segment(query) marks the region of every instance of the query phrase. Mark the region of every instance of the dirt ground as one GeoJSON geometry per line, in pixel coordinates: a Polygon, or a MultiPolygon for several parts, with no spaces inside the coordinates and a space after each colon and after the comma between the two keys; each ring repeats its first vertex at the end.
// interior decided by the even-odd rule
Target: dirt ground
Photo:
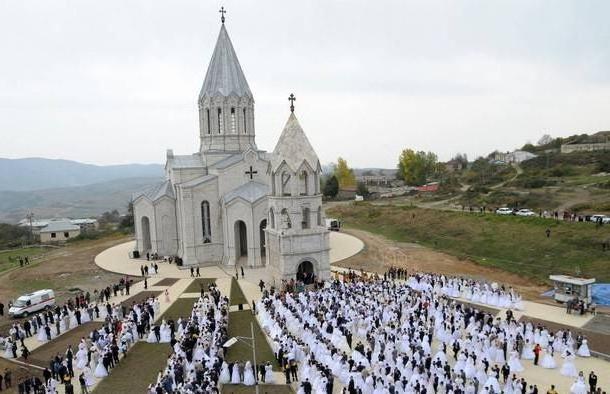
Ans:
{"type": "Polygon", "coordinates": [[[384,237],[360,230],[351,229],[342,230],[359,238],[365,243],[365,249],[360,253],[332,265],[347,268],[360,269],[371,272],[383,273],[391,266],[403,267],[409,271],[432,272],[441,274],[465,276],[512,286],[526,299],[535,301],[550,302],[539,295],[548,289],[520,276],[490,267],[485,267],[468,260],[461,260],[456,257],[417,244],[393,242],[384,237]]]}
{"type": "MultiPolygon", "coordinates": [[[[22,268],[6,272],[0,275],[0,300],[5,306],[5,315],[0,318],[0,333],[4,332],[15,320],[8,317],[8,302],[29,291],[49,288],[54,289],[58,304],[62,304],[69,298],[77,294],[79,290],[93,292],[94,289],[99,289],[120,280],[120,275],[104,271],[95,265],[94,257],[102,251],[112,246],[128,241],[128,236],[111,236],[100,239],[81,241],[64,247],[51,253],[43,260],[22,268]]],[[[132,278],[136,281],[140,278],[132,278]]]]}

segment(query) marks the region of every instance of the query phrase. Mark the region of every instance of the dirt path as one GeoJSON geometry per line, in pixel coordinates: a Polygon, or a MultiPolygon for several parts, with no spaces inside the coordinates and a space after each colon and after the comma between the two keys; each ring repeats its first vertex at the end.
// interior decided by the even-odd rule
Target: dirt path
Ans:
{"type": "Polygon", "coordinates": [[[334,265],[346,268],[362,269],[366,271],[382,273],[386,271],[387,267],[394,265],[406,268],[410,271],[432,272],[449,275],[461,275],[512,286],[527,299],[537,301],[549,301],[539,296],[547,289],[536,284],[523,277],[494,268],[482,266],[468,260],[461,260],[456,257],[416,244],[394,242],[384,237],[361,230],[349,229],[344,231],[361,239],[365,244],[364,250],[358,254],[340,262],[334,265]]]}
{"type": "Polygon", "coordinates": [[[575,195],[562,203],[562,204],[558,206],[556,210],[560,212],[569,211],[571,207],[578,204],[590,202],[591,200],[591,195],[590,191],[582,188],[575,188],[575,195]]]}

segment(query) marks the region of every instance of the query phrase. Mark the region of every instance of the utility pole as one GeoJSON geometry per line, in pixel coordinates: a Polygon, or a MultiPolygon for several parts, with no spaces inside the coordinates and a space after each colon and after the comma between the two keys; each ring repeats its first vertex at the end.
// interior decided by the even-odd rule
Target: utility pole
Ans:
{"type": "Polygon", "coordinates": [[[255,394],[259,394],[259,383],[257,369],[256,354],[256,350],[254,331],[254,325],[252,321],[251,320],[250,326],[251,324],[251,335],[252,343],[253,361],[254,365],[255,381],[255,394]]]}

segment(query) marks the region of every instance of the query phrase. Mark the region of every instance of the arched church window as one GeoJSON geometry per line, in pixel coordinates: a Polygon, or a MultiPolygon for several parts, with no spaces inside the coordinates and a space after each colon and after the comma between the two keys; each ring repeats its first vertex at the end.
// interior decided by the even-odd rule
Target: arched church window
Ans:
{"type": "Polygon", "coordinates": [[[290,196],[291,194],[289,188],[289,183],[291,176],[288,172],[284,171],[281,175],[281,195],[284,196],[290,196]]]}
{"type": "Polygon", "coordinates": [[[303,170],[299,175],[299,189],[300,195],[307,195],[309,194],[308,185],[308,175],[307,171],[303,170]]]}
{"type": "Polygon", "coordinates": [[[247,113],[246,108],[243,108],[243,112],[244,126],[244,134],[247,134],[247,113]]]}
{"type": "Polygon", "coordinates": [[[209,107],[207,110],[206,108],[206,116],[207,130],[207,134],[211,134],[210,114],[210,112],[209,107]]]}
{"type": "Polygon", "coordinates": [[[291,228],[291,222],[290,217],[286,208],[283,208],[281,212],[282,223],[284,228],[289,229],[291,228]]]}
{"type": "Polygon", "coordinates": [[[217,109],[218,113],[218,133],[221,134],[222,134],[223,128],[224,126],[222,114],[222,110],[220,107],[217,109]]]}
{"type": "Polygon", "coordinates": [[[236,124],[235,113],[235,109],[233,106],[231,109],[231,134],[236,134],[236,124]]]}
{"type": "Polygon", "coordinates": [[[322,207],[320,206],[317,211],[317,224],[318,226],[322,226],[322,207]]]}
{"type": "Polygon", "coordinates": [[[302,229],[309,229],[310,227],[310,209],[306,207],[305,206],[302,210],[302,229]]]}
{"type": "Polygon", "coordinates": [[[209,201],[202,201],[201,206],[202,227],[203,243],[211,243],[211,227],[210,210],[209,201]]]}
{"type": "Polygon", "coordinates": [[[270,208],[269,214],[269,218],[270,224],[271,229],[275,229],[275,218],[273,208],[270,208]]]}

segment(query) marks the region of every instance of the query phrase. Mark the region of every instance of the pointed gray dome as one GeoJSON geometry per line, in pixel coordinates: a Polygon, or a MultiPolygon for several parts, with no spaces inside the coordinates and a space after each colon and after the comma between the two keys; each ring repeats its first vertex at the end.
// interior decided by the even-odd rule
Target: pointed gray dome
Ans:
{"type": "Polygon", "coordinates": [[[226,96],[235,95],[239,97],[248,97],[252,99],[253,97],[229,37],[224,24],[221,27],[217,41],[199,96],[200,101],[204,97],[226,96]]]}
{"type": "Polygon", "coordinates": [[[272,171],[276,171],[284,161],[293,171],[297,171],[304,161],[315,171],[319,169],[319,160],[315,151],[311,145],[308,139],[293,112],[291,113],[277,144],[273,152],[273,158],[271,163],[272,171]]]}

